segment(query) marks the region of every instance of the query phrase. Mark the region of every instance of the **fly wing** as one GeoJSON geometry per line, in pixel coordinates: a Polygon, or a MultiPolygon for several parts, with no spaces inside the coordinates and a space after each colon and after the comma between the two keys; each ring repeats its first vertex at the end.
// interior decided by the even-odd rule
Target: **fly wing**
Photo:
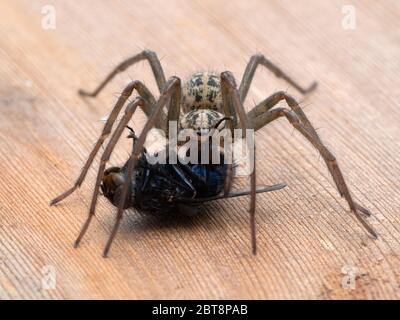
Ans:
{"type": "MultiPolygon", "coordinates": [[[[198,198],[180,198],[176,199],[180,202],[185,203],[192,203],[194,204],[199,203],[203,203],[216,200],[228,198],[232,198],[242,196],[249,195],[251,191],[249,190],[251,189],[241,189],[243,190],[239,190],[233,191],[226,196],[223,193],[215,196],[210,197],[198,198]]],[[[285,188],[287,185],[284,183],[274,184],[276,185],[266,186],[258,186],[256,189],[256,193],[260,193],[276,191],[285,188]]]]}

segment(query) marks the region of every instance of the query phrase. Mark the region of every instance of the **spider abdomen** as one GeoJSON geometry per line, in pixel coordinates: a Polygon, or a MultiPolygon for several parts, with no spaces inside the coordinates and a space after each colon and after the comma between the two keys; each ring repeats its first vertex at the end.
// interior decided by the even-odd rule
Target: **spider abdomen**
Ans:
{"type": "Polygon", "coordinates": [[[191,110],[196,109],[205,109],[222,110],[222,97],[220,88],[220,77],[217,73],[209,72],[200,72],[192,75],[188,80],[183,87],[182,98],[182,108],[185,113],[191,110]]]}

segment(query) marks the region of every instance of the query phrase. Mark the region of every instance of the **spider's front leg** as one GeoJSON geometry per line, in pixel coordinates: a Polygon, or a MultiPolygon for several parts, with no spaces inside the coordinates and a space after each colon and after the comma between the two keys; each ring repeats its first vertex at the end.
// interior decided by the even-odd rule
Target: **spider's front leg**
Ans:
{"type": "Polygon", "coordinates": [[[265,126],[271,122],[281,117],[285,117],[289,122],[296,129],[319,151],[325,162],[339,192],[341,196],[345,198],[356,217],[370,234],[376,238],[378,234],[359,212],[370,215],[369,211],[353,201],[351,194],[335,157],[330,151],[322,142],[316,131],[294,98],[283,92],[278,92],[265,100],[248,112],[249,122],[251,127],[257,130],[265,126]],[[284,108],[278,108],[272,109],[280,100],[285,100],[291,110],[284,108]]]}
{"type": "Polygon", "coordinates": [[[85,163],[81,170],[80,174],[72,187],[55,198],[51,200],[50,205],[54,205],[61,201],[67,197],[75,191],[82,184],[91,165],[94,159],[104,142],[111,132],[114,124],[122,108],[132,93],[135,88],[135,81],[126,86],[116,103],[108,117],[101,134],[94,146],[85,163]]]}
{"type": "MultiPolygon", "coordinates": [[[[135,142],[131,156],[128,162],[127,177],[123,185],[120,202],[118,206],[118,210],[116,220],[111,234],[104,251],[103,256],[106,257],[116,234],[122,217],[125,204],[127,200],[129,186],[132,180],[133,172],[149,131],[157,122],[162,112],[163,107],[171,100],[170,108],[179,110],[170,113],[179,114],[180,103],[179,105],[181,91],[179,78],[172,77],[166,84],[163,92],[158,101],[154,106],[152,114],[144,127],[139,137],[135,142]]],[[[146,107],[146,102],[143,98],[139,97],[127,105],[124,116],[120,121],[109,142],[102,156],[97,175],[95,187],[93,193],[91,204],[88,216],[75,242],[75,247],[77,247],[85,234],[95,213],[96,205],[100,187],[104,174],[105,167],[124,129],[132,117],[137,107],[137,106],[146,107]]]]}
{"type": "MultiPolygon", "coordinates": [[[[235,80],[231,72],[227,71],[221,73],[221,87],[224,111],[226,116],[233,116],[238,120],[242,130],[242,137],[246,139],[246,132],[249,127],[248,120],[244,108],[240,99],[239,91],[237,89],[235,80]]],[[[255,221],[256,193],[256,174],[255,151],[255,145],[249,145],[249,150],[252,151],[253,170],[250,176],[250,195],[251,197],[249,213],[250,211],[250,218],[251,240],[253,254],[256,254],[256,244],[255,221]]],[[[228,188],[225,189],[225,196],[229,195],[232,178],[232,172],[231,167],[227,177],[228,181],[228,188]]]]}
{"type": "MultiPolygon", "coordinates": [[[[127,174],[127,178],[123,186],[120,202],[118,206],[118,210],[116,220],[111,234],[104,250],[103,256],[107,257],[108,253],[118,229],[123,214],[124,206],[127,200],[129,187],[131,183],[134,169],[137,163],[140,153],[141,153],[148,133],[158,120],[164,107],[169,105],[169,113],[168,113],[170,121],[175,120],[174,117],[179,117],[181,94],[181,82],[179,78],[175,77],[171,77],[167,82],[158,101],[154,107],[152,114],[145,125],[139,137],[135,143],[128,163],[127,174]]],[[[133,116],[126,113],[125,118],[129,118],[127,121],[133,116]]]]}
{"type": "Polygon", "coordinates": [[[124,116],[119,123],[102,155],[98,171],[89,212],[87,219],[84,224],[78,237],[75,242],[74,247],[77,248],[81,240],[86,232],[93,217],[94,216],[100,187],[103,178],[106,165],[123,131],[127,126],[129,121],[136,110],[137,106],[139,105],[143,106],[146,102],[142,98],[138,97],[127,105],[124,116]]]}
{"type": "MultiPolygon", "coordinates": [[[[66,198],[76,190],[82,184],[93,161],[99,150],[112,131],[112,128],[122,108],[135,89],[146,103],[140,104],[140,106],[146,115],[149,116],[152,114],[156,100],[148,89],[139,81],[133,81],[127,85],[122,92],[107,119],[100,136],[96,142],[78,177],[73,186],[52,200],[51,199],[50,205],[54,205],[66,198]]],[[[156,119],[155,126],[164,130],[166,130],[167,117],[164,112],[161,112],[160,117],[156,119]]]]}

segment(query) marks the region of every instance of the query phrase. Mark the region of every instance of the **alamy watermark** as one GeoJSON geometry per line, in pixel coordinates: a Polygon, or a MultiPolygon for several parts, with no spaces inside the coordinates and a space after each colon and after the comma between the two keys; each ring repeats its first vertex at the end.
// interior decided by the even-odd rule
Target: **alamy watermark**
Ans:
{"type": "Polygon", "coordinates": [[[57,284],[56,277],[56,268],[52,265],[45,265],[41,270],[42,277],[41,280],[41,286],[42,290],[51,290],[55,289],[57,284]]]}
{"type": "Polygon", "coordinates": [[[342,267],[341,271],[344,275],[342,278],[342,282],[341,284],[343,289],[350,289],[354,290],[356,287],[356,280],[358,272],[358,268],[352,265],[346,265],[342,267]]]}
{"type": "Polygon", "coordinates": [[[200,134],[198,130],[186,129],[178,130],[178,125],[176,121],[169,121],[168,139],[162,129],[151,129],[145,143],[145,153],[147,160],[150,164],[177,164],[178,162],[184,164],[231,164],[238,169],[236,175],[249,175],[254,170],[254,154],[255,150],[254,129],[248,129],[245,130],[239,129],[230,130],[225,128],[221,130],[217,129],[211,129],[200,134]]]}
{"type": "Polygon", "coordinates": [[[41,13],[43,16],[41,20],[41,27],[45,30],[55,30],[56,28],[56,8],[52,5],[44,5],[41,9],[41,13]]]}
{"type": "Polygon", "coordinates": [[[356,28],[356,10],[354,6],[352,5],[344,5],[342,8],[342,12],[343,16],[342,21],[342,28],[346,30],[355,30],[356,28]]]}

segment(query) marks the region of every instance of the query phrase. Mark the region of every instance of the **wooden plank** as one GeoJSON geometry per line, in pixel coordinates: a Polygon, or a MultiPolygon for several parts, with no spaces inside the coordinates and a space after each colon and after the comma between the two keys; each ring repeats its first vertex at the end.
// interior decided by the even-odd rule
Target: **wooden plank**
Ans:
{"type": "MultiPolygon", "coordinates": [[[[56,30],[43,30],[41,9],[49,1],[0,1],[0,168],[2,184],[0,191],[0,299],[150,298],[247,298],[399,299],[400,179],[400,111],[398,97],[400,93],[399,2],[395,0],[375,1],[169,1],[167,6],[164,1],[52,1],[56,12],[56,30]],[[379,240],[372,241],[348,210],[346,203],[338,196],[321,158],[283,119],[257,132],[258,182],[269,184],[285,181],[290,186],[285,190],[258,196],[257,216],[258,256],[251,256],[247,209],[248,199],[240,198],[212,203],[204,208],[204,215],[185,221],[163,221],[131,211],[126,214],[109,259],[102,259],[101,253],[114,221],[115,211],[104,199],[100,200],[95,220],[78,251],[71,246],[87,214],[94,181],[94,167],[81,189],[57,207],[48,207],[49,200],[71,185],[101,130],[100,118],[106,115],[129,78],[142,80],[156,92],[155,83],[147,63],[141,63],[122,74],[95,100],[85,101],[76,95],[77,88],[93,89],[114,65],[145,47],[158,51],[167,75],[177,75],[184,79],[193,72],[203,69],[222,71],[230,69],[239,81],[250,54],[262,52],[305,85],[316,79],[320,84],[318,91],[304,98],[293,89],[260,68],[246,104],[248,109],[274,91],[286,90],[303,101],[302,105],[324,140],[337,156],[355,198],[374,212],[370,221],[380,234],[379,240]],[[356,10],[356,29],[343,29],[343,6],[350,3],[356,10]],[[44,289],[42,282],[49,279],[49,272],[56,272],[55,289],[44,289]],[[356,274],[354,290],[342,285],[348,274],[356,274]]],[[[110,164],[120,164],[126,159],[128,142],[123,140],[110,164]]],[[[146,119],[142,114],[134,118],[133,125],[139,129],[146,119]]]]}

